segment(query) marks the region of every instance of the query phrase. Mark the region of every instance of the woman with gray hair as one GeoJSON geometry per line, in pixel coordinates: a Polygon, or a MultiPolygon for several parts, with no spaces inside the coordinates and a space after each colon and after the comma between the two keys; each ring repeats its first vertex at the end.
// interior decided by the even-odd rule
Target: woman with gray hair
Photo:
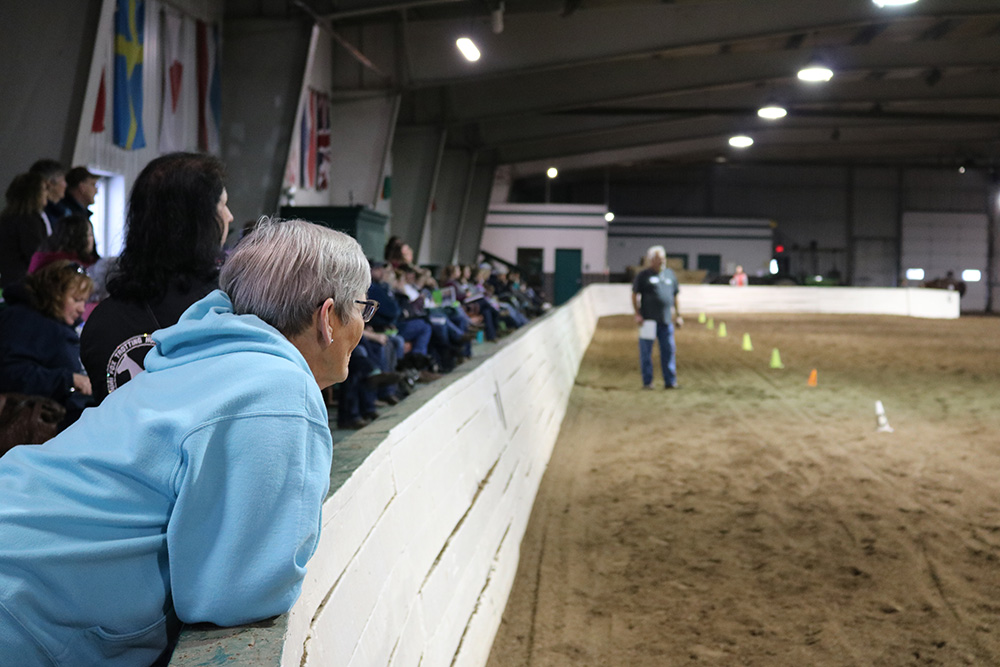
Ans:
{"type": "Polygon", "coordinates": [[[221,288],[192,305],[175,325],[155,332],[144,372],[109,396],[99,407],[88,409],[74,426],[44,445],[15,447],[0,459],[0,662],[22,665],[147,665],[164,656],[180,622],[239,625],[287,612],[299,595],[306,564],[318,544],[321,505],[328,491],[332,448],[327,411],[319,389],[346,378],[349,356],[374,308],[365,298],[370,273],[359,243],[344,234],[309,223],[265,221],[231,256],[220,277],[221,288]]]}

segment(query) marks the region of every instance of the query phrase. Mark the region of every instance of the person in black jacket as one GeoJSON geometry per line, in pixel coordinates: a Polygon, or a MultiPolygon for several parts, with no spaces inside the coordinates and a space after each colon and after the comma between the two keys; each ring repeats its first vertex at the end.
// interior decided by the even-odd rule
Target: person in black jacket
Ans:
{"type": "Polygon", "coordinates": [[[42,175],[36,173],[25,173],[15,177],[6,191],[6,206],[0,215],[0,289],[18,282],[24,278],[27,272],[31,258],[48,234],[41,214],[47,201],[47,192],[42,175]]]}
{"type": "Polygon", "coordinates": [[[23,283],[12,286],[5,293],[6,307],[0,310],[0,392],[15,392],[52,398],[62,404],[68,411],[61,427],[71,424],[91,402],[92,386],[80,362],[78,337],[74,328],[82,315],[93,284],[80,265],[66,260],[57,260],[27,277],[23,283]]]}
{"type": "Polygon", "coordinates": [[[110,296],[102,301],[91,314],[82,333],[81,348],[83,363],[94,383],[94,395],[98,404],[109,393],[142,372],[145,355],[153,345],[150,336],[155,330],[173,325],[190,305],[217,288],[222,246],[233,218],[229,210],[222,163],[210,154],[174,153],[153,159],[136,178],[130,197],[125,245],[107,285],[110,296]]]}

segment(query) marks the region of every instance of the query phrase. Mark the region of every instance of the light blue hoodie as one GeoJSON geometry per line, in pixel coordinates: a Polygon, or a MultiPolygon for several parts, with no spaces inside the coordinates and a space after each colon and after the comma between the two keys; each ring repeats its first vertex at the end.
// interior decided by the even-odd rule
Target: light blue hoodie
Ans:
{"type": "Polygon", "coordinates": [[[0,665],[148,665],[163,651],[175,620],[237,625],[287,612],[299,595],[306,565],[318,543],[321,505],[329,488],[332,444],[323,397],[302,355],[278,331],[254,316],[234,316],[228,296],[217,290],[191,306],[176,325],[155,333],[156,348],[146,357],[146,371],[112,394],[98,408],[88,409],[74,426],[42,446],[19,446],[0,459],[0,665]]]}

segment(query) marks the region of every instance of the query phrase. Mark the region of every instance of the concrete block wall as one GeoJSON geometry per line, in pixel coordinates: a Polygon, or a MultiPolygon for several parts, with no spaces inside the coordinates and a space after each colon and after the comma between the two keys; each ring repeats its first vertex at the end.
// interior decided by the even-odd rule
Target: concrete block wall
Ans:
{"type": "MultiPolygon", "coordinates": [[[[201,627],[185,630],[170,665],[188,667],[216,664],[277,667],[480,666],[486,663],[516,572],[520,546],[537,490],[559,431],[579,365],[600,316],[631,313],[629,284],[601,284],[588,286],[565,305],[503,341],[492,356],[466,364],[434,385],[424,388],[367,429],[335,445],[330,495],[323,507],[323,530],[317,552],[310,562],[301,597],[288,615],[240,628],[201,627]]],[[[833,312],[906,314],[927,317],[958,317],[956,294],[938,289],[793,288],[684,285],[680,296],[683,312],[833,312]]]]}

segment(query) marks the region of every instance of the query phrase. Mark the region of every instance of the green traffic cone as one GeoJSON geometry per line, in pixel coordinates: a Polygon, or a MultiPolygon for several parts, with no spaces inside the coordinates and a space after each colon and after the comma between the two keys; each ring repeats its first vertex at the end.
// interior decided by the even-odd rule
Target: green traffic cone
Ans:
{"type": "Polygon", "coordinates": [[[705,313],[701,312],[703,313],[699,313],[698,318],[698,323],[701,324],[705,324],[706,322],[706,317],[705,313]]]}
{"type": "Polygon", "coordinates": [[[743,351],[752,351],[753,349],[749,333],[745,333],[743,337],[742,346],[743,351]]]}
{"type": "Polygon", "coordinates": [[[712,330],[715,328],[714,322],[714,318],[709,318],[707,322],[707,329],[712,330]]]}
{"type": "Polygon", "coordinates": [[[718,337],[723,338],[727,337],[727,333],[726,326],[724,322],[720,322],[718,330],[718,337]]]}
{"type": "Polygon", "coordinates": [[[778,349],[774,348],[772,352],[770,363],[770,369],[783,369],[784,367],[782,363],[778,349]]]}

